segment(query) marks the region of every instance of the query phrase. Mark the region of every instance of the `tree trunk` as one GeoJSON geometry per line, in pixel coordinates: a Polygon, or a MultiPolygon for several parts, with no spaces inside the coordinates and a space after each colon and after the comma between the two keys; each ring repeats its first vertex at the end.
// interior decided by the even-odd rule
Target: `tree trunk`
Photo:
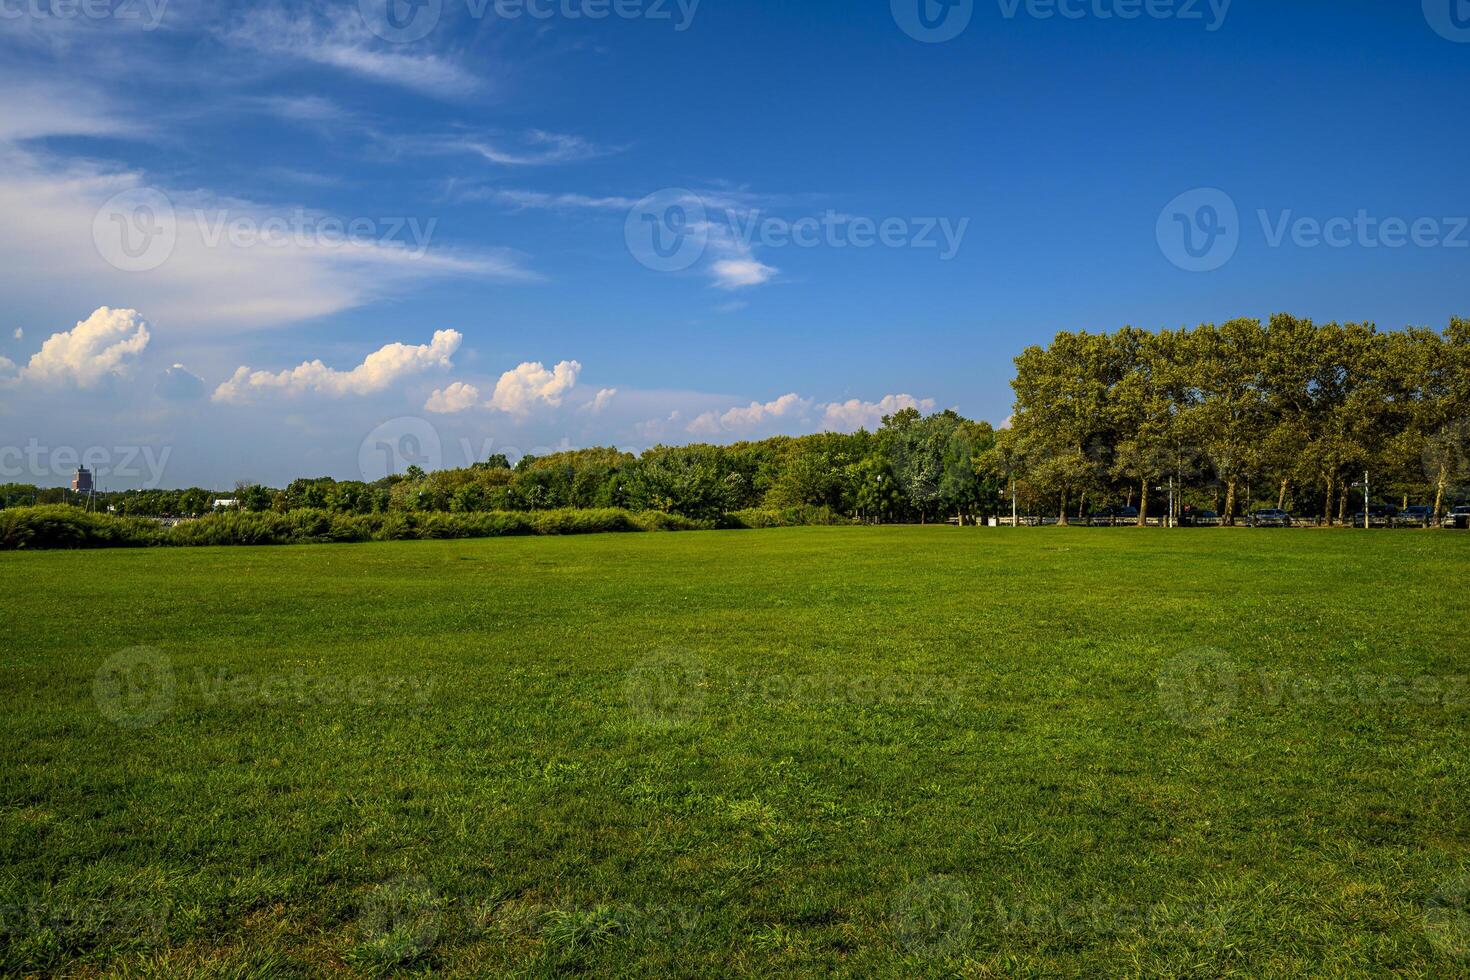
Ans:
{"type": "Polygon", "coordinates": [[[1147,516],[1148,496],[1147,479],[1142,479],[1140,487],[1140,494],[1139,515],[1137,519],[1137,527],[1145,527],[1147,523],[1147,516]]]}
{"type": "Polygon", "coordinates": [[[1326,484],[1326,493],[1323,517],[1319,522],[1319,526],[1325,522],[1328,526],[1332,526],[1332,511],[1335,495],[1335,479],[1333,474],[1328,474],[1326,484]]]}
{"type": "Polygon", "coordinates": [[[1058,526],[1068,526],[1067,503],[1067,497],[1064,490],[1061,499],[1061,503],[1058,526]]]}
{"type": "Polygon", "coordinates": [[[1436,485],[1436,493],[1432,521],[1437,524],[1441,520],[1444,492],[1446,488],[1447,474],[1445,466],[1441,465],[1436,485]]]}
{"type": "Polygon", "coordinates": [[[1234,526],[1235,520],[1236,478],[1232,475],[1227,481],[1226,495],[1223,514],[1225,526],[1234,526]]]}
{"type": "MultiPolygon", "coordinates": [[[[1346,514],[1346,510],[1349,493],[1349,488],[1344,488],[1339,500],[1338,525],[1344,525],[1347,519],[1346,514]]],[[[1365,521],[1368,519],[1365,513],[1365,521]]]]}
{"type": "Polygon", "coordinates": [[[1284,479],[1281,484],[1278,499],[1278,509],[1284,510],[1286,497],[1289,481],[1284,479]]]}

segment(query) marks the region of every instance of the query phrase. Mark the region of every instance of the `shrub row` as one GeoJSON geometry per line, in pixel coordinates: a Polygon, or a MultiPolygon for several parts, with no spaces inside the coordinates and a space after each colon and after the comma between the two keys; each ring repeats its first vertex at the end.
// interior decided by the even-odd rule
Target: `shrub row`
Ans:
{"type": "Polygon", "coordinates": [[[634,513],[619,509],[541,511],[535,512],[341,514],[320,510],[298,510],[285,513],[224,512],[168,527],[153,521],[86,512],[68,505],[0,509],[0,550],[172,546],[267,545],[408,540],[481,538],[521,535],[564,535],[621,532],[708,530],[713,525],[656,512],[634,513]]]}
{"type": "Polygon", "coordinates": [[[852,523],[852,519],[841,515],[824,506],[806,506],[780,509],[755,508],[738,511],[728,515],[728,526],[751,529],[848,524],[852,523]]]}

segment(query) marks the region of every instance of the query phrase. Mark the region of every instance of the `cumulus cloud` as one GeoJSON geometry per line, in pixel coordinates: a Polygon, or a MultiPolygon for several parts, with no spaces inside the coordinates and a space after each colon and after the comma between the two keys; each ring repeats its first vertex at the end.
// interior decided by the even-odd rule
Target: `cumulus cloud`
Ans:
{"type": "Polygon", "coordinates": [[[479,404],[480,392],[476,386],[461,382],[456,382],[443,389],[437,389],[430,396],[425,405],[425,410],[437,414],[453,414],[469,410],[479,404]]]}
{"type": "Polygon", "coordinates": [[[594,414],[600,414],[610,404],[612,400],[618,393],[617,388],[605,388],[598,391],[590,405],[590,411],[594,414]]]}
{"type": "Polygon", "coordinates": [[[874,429],[880,426],[883,417],[910,408],[926,413],[932,412],[936,404],[933,399],[917,399],[908,394],[886,395],[879,402],[870,402],[853,399],[843,402],[828,403],[824,408],[822,424],[827,431],[850,432],[862,428],[874,429]]]}
{"type": "Polygon", "coordinates": [[[147,348],[150,337],[147,325],[135,310],[100,307],[86,320],[78,322],[72,330],[57,333],[48,338],[21,373],[24,379],[46,384],[72,384],[84,388],[93,387],[106,377],[125,374],[130,360],[147,348]]]}
{"type": "Polygon", "coordinates": [[[751,257],[716,260],[710,267],[717,287],[732,290],[761,285],[769,281],[777,272],[776,268],[766,265],[751,257]]]}
{"type": "Polygon", "coordinates": [[[18,341],[24,339],[24,330],[21,328],[16,328],[13,333],[14,339],[18,341]]]}
{"type": "Polygon", "coordinates": [[[712,411],[703,413],[690,422],[686,429],[690,433],[700,435],[717,435],[729,432],[750,432],[770,423],[781,420],[799,420],[810,408],[813,402],[791,392],[767,403],[753,402],[747,406],[733,408],[721,413],[712,411]]]}
{"type": "Polygon", "coordinates": [[[491,406],[503,412],[525,416],[541,404],[553,407],[559,407],[565,394],[575,386],[582,365],[576,361],[562,361],[549,370],[540,362],[527,362],[501,375],[490,401],[491,406]]]}
{"type": "Polygon", "coordinates": [[[332,369],[319,360],[306,362],[293,369],[278,372],[254,371],[242,365],[228,381],[218,386],[213,396],[215,402],[242,403],[261,393],[279,392],[295,395],[311,392],[337,398],[353,395],[367,395],[384,391],[402,379],[434,369],[452,367],[452,357],[462,343],[463,335],[453,329],[435,332],[431,344],[413,346],[400,343],[389,344],[368,355],[362,363],[347,371],[332,369]]]}

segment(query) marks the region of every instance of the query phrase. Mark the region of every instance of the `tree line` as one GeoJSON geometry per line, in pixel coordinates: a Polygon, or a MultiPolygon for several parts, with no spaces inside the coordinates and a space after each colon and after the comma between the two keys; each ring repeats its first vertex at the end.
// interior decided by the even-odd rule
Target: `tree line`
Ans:
{"type": "MultiPolygon", "coordinates": [[[[469,467],[426,473],[417,468],[373,482],[301,478],[280,489],[242,482],[231,495],[246,512],[315,510],[343,514],[528,512],[601,509],[660,512],[716,525],[738,513],[743,525],[851,520],[925,523],[949,518],[964,523],[1002,514],[1051,515],[1063,523],[1104,507],[1135,506],[1140,525],[1161,512],[1172,486],[1176,506],[1215,510],[1228,523],[1256,506],[1280,507],[1322,523],[1341,523],[1360,502],[1365,472],[1380,501],[1428,503],[1438,514],[1463,499],[1470,482],[1470,321],[1455,318],[1444,332],[1416,328],[1384,333],[1369,324],[1316,323],[1284,314],[1173,331],[1064,332],[1016,357],[1014,415],[1001,431],[948,410],[924,417],[912,408],[884,418],[878,430],[776,438],[725,445],[658,446],[637,456],[611,448],[592,448],[512,461],[500,454],[469,467]]],[[[111,492],[92,501],[120,515],[190,517],[209,512],[220,494],[194,489],[111,492]]],[[[66,491],[11,484],[0,488],[0,506],[68,501],[66,491]]]]}
{"type": "Polygon", "coordinates": [[[1282,313],[1264,323],[1254,318],[1155,334],[1129,327],[1111,334],[1061,333],[1046,347],[1030,347],[1016,359],[1016,413],[989,466],[1006,472],[1029,504],[1048,507],[1063,522],[1093,501],[1123,499],[1140,509],[1140,523],[1168,480],[1184,488],[1183,498],[1214,509],[1229,523],[1251,506],[1276,506],[1323,523],[1340,523],[1361,500],[1364,476],[1382,501],[1431,505],[1436,517],[1466,489],[1470,402],[1470,321],[1455,318],[1443,333],[1421,328],[1382,333],[1369,323],[1321,324],[1282,313]]]}

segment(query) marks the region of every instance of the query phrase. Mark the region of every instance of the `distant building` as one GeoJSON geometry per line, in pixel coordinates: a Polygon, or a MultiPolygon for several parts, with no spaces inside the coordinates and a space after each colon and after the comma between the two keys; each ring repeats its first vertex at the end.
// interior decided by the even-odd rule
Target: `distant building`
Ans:
{"type": "Polygon", "coordinates": [[[92,473],[84,467],[79,466],[72,482],[71,489],[78,492],[91,493],[94,489],[92,473]]]}
{"type": "Polygon", "coordinates": [[[239,509],[241,502],[237,499],[216,499],[213,503],[213,508],[217,510],[226,509],[239,509]]]}

